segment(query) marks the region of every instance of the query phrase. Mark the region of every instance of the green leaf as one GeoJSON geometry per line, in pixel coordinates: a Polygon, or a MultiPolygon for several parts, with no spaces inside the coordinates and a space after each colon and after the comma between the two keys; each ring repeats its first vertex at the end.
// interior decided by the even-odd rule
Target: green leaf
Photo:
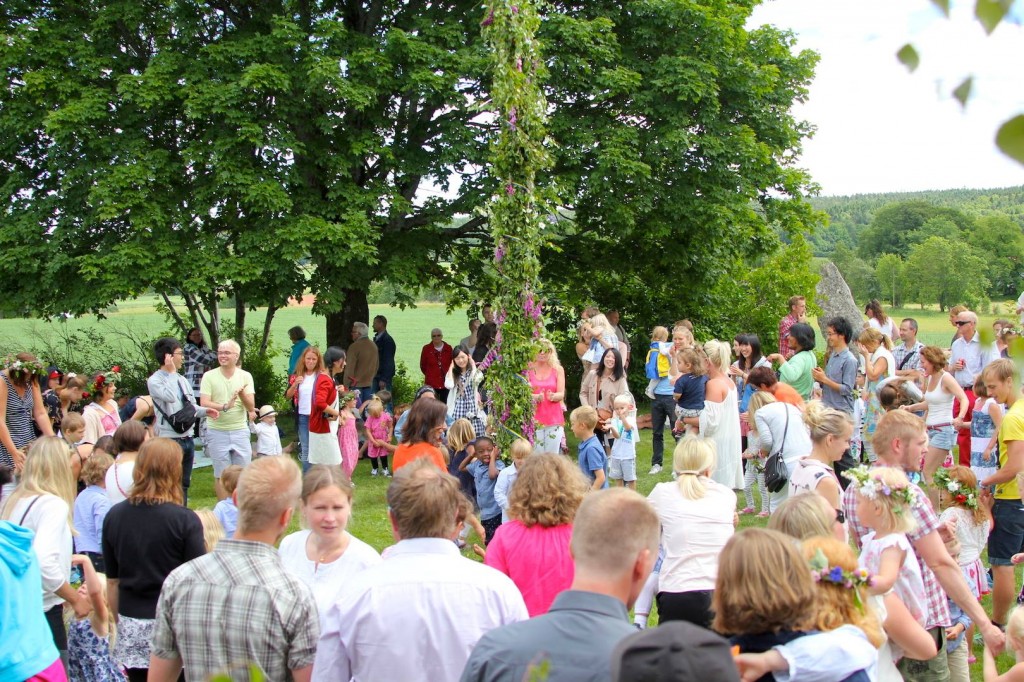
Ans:
{"type": "Polygon", "coordinates": [[[965,106],[970,96],[973,84],[973,77],[968,77],[959,85],[953,90],[953,96],[959,101],[962,106],[965,106]]]}
{"type": "Polygon", "coordinates": [[[918,52],[912,45],[908,43],[901,48],[897,53],[897,57],[901,63],[905,65],[911,73],[919,67],[920,59],[918,52]]]}
{"type": "Polygon", "coordinates": [[[991,34],[1002,20],[1008,11],[1011,3],[1010,0],[977,0],[975,10],[976,17],[985,29],[986,33],[991,34]]]}
{"type": "Polygon", "coordinates": [[[1024,114],[1015,117],[1004,123],[997,132],[996,139],[996,143],[999,149],[1005,154],[1020,163],[1024,165],[1024,114]]]}
{"type": "Polygon", "coordinates": [[[932,0],[933,4],[939,8],[948,19],[949,16],[950,8],[950,4],[949,0],[932,0]]]}

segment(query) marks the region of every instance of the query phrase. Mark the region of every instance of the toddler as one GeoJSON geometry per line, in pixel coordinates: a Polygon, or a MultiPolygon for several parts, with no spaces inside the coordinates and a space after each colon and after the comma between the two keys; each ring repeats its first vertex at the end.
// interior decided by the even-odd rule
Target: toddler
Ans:
{"type": "Polygon", "coordinates": [[[583,322],[583,328],[590,334],[590,346],[582,358],[583,362],[595,363],[599,362],[606,349],[611,348],[618,349],[619,343],[614,330],[604,314],[598,313],[583,322]]]}
{"type": "Polygon", "coordinates": [[[227,496],[214,506],[214,514],[224,530],[224,537],[231,540],[237,527],[238,510],[233,499],[233,494],[237,486],[239,477],[244,469],[238,465],[230,465],[221,473],[221,484],[227,496]]]}
{"type": "Polygon", "coordinates": [[[744,485],[745,507],[740,513],[744,515],[756,513],[753,489],[756,480],[761,500],[761,512],[757,515],[762,518],[770,516],[770,496],[766,487],[764,473],[766,458],[762,453],[759,446],[759,436],[754,423],[750,423],[748,435],[748,446],[741,457],[747,461],[744,470],[744,485]]]}
{"type": "Polygon", "coordinates": [[[676,359],[677,365],[681,374],[675,384],[673,395],[676,401],[676,411],[677,421],[672,433],[678,436],[689,430],[696,435],[697,427],[692,425],[688,428],[684,421],[687,418],[699,418],[705,402],[705,386],[707,382],[707,378],[704,373],[704,365],[700,355],[695,349],[686,348],[677,352],[676,359]]]}
{"type": "Polygon", "coordinates": [[[976,399],[970,424],[971,438],[971,459],[970,466],[978,480],[983,480],[995,473],[998,467],[998,433],[1001,426],[1005,408],[989,396],[984,383],[979,376],[974,386],[976,399]]]}
{"type": "Polygon", "coordinates": [[[77,554],[72,556],[72,565],[81,567],[85,582],[77,589],[87,594],[92,608],[86,617],[73,618],[68,627],[67,637],[68,649],[68,678],[74,682],[123,682],[125,678],[111,654],[109,643],[109,612],[106,600],[106,581],[94,568],[88,556],[77,554]]]}
{"type": "Polygon", "coordinates": [[[368,441],[367,450],[372,466],[371,476],[377,476],[379,471],[386,477],[390,477],[388,466],[388,454],[394,451],[395,447],[392,443],[393,422],[391,416],[385,411],[385,402],[379,394],[368,400],[365,406],[366,415],[365,424],[368,441]]]}
{"type": "Polygon", "coordinates": [[[645,393],[652,401],[655,397],[654,390],[662,378],[669,376],[671,365],[671,355],[673,344],[667,341],[669,337],[667,328],[663,326],[656,326],[652,331],[650,346],[646,359],[646,375],[649,380],[645,393]]]}
{"type": "Polygon", "coordinates": [[[497,477],[504,466],[500,459],[500,454],[491,438],[485,436],[475,439],[473,452],[459,465],[460,470],[468,471],[473,475],[476,487],[476,498],[480,513],[480,521],[485,531],[485,545],[489,543],[502,522],[502,511],[495,498],[494,491],[497,477]]]}
{"type": "Polygon", "coordinates": [[[280,431],[276,423],[276,410],[270,405],[265,405],[259,408],[255,422],[249,422],[249,431],[257,436],[255,459],[267,456],[277,456],[282,455],[283,449],[280,437],[280,431]]]}
{"type": "Polygon", "coordinates": [[[404,403],[395,407],[393,418],[394,420],[394,441],[397,443],[401,443],[404,425],[404,424],[408,417],[408,412],[411,406],[411,403],[404,403]]]}
{"type": "Polygon", "coordinates": [[[61,421],[61,435],[68,444],[71,455],[71,464],[72,472],[76,481],[80,479],[82,468],[89,457],[93,448],[90,444],[81,443],[85,430],[85,422],[83,416],[76,412],[71,412],[61,421]]]}
{"type": "Polygon", "coordinates": [[[106,493],[106,485],[105,481],[107,472],[114,463],[113,458],[108,454],[100,452],[87,459],[82,469],[82,479],[86,487],[77,497],[74,504],[73,521],[77,534],[74,538],[74,545],[76,553],[87,556],[97,571],[104,572],[105,567],[102,554],[102,530],[103,522],[112,505],[106,493]]]}
{"type": "Polygon", "coordinates": [[[338,428],[337,435],[339,443],[342,461],[342,468],[350,481],[358,459],[360,449],[358,431],[356,422],[358,418],[356,408],[357,393],[349,392],[342,395],[339,402],[341,406],[338,417],[338,428]]]}
{"type": "Polygon", "coordinates": [[[619,394],[613,401],[614,414],[610,422],[610,436],[615,439],[612,444],[610,456],[609,479],[613,481],[621,481],[625,487],[635,490],[636,486],[636,446],[639,441],[639,430],[636,424],[636,410],[632,397],[628,394],[619,394]]]}
{"type": "Polygon", "coordinates": [[[202,508],[194,511],[201,521],[204,537],[204,546],[207,553],[212,552],[218,543],[225,538],[224,528],[212,509],[206,508],[202,508]]]}
{"type": "Polygon", "coordinates": [[[518,472],[518,468],[530,454],[533,446],[526,440],[521,438],[515,440],[510,447],[510,453],[512,461],[510,465],[500,470],[495,484],[494,495],[496,501],[501,509],[502,523],[509,522],[508,512],[509,502],[508,497],[512,487],[516,480],[518,472]]]}

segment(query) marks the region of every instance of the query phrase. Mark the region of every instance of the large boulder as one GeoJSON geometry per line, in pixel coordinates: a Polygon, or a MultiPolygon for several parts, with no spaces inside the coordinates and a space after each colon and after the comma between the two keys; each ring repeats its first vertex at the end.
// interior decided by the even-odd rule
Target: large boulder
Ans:
{"type": "Polygon", "coordinates": [[[837,267],[830,261],[826,261],[820,271],[820,278],[816,288],[816,302],[823,312],[818,318],[818,323],[823,339],[825,335],[825,322],[837,316],[842,316],[849,321],[854,332],[855,337],[863,327],[864,319],[853,297],[849,287],[837,267]]]}

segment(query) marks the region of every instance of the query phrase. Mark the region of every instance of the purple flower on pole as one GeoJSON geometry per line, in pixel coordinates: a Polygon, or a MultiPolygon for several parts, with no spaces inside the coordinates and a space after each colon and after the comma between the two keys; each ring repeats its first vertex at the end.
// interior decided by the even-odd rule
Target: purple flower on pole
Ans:
{"type": "Polygon", "coordinates": [[[493,7],[488,16],[481,22],[481,26],[486,27],[491,25],[494,23],[495,13],[493,7]]]}
{"type": "Polygon", "coordinates": [[[521,56],[520,58],[517,58],[516,65],[517,70],[522,73],[522,68],[523,64],[521,56]]]}
{"type": "Polygon", "coordinates": [[[504,247],[502,243],[498,243],[495,248],[494,255],[494,261],[499,264],[503,259],[506,253],[504,247]]]}
{"type": "Polygon", "coordinates": [[[519,7],[516,5],[512,5],[511,8],[512,13],[514,14],[518,14],[519,12],[519,7]]]}
{"type": "Polygon", "coordinates": [[[515,186],[511,183],[509,183],[506,187],[505,189],[508,196],[511,196],[515,194],[516,190],[515,186]]]}
{"type": "Polygon", "coordinates": [[[508,121],[511,128],[515,131],[517,124],[517,110],[514,106],[510,111],[508,121]]]}

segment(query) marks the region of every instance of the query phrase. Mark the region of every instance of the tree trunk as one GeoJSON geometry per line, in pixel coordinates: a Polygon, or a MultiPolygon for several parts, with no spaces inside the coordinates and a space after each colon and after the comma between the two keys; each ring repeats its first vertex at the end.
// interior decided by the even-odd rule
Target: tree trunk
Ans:
{"type": "Polygon", "coordinates": [[[353,322],[363,322],[369,324],[368,289],[344,289],[345,299],[341,310],[326,315],[326,337],[328,346],[339,346],[344,349],[348,348],[351,342],[351,330],[353,322]]]}
{"type": "Polygon", "coordinates": [[[260,357],[264,357],[266,355],[271,329],[272,322],[279,307],[272,305],[267,308],[259,353],[260,357]]]}
{"type": "Polygon", "coordinates": [[[246,311],[245,302],[241,293],[236,288],[235,292],[235,340],[241,348],[240,358],[245,356],[245,333],[246,311]]]}

